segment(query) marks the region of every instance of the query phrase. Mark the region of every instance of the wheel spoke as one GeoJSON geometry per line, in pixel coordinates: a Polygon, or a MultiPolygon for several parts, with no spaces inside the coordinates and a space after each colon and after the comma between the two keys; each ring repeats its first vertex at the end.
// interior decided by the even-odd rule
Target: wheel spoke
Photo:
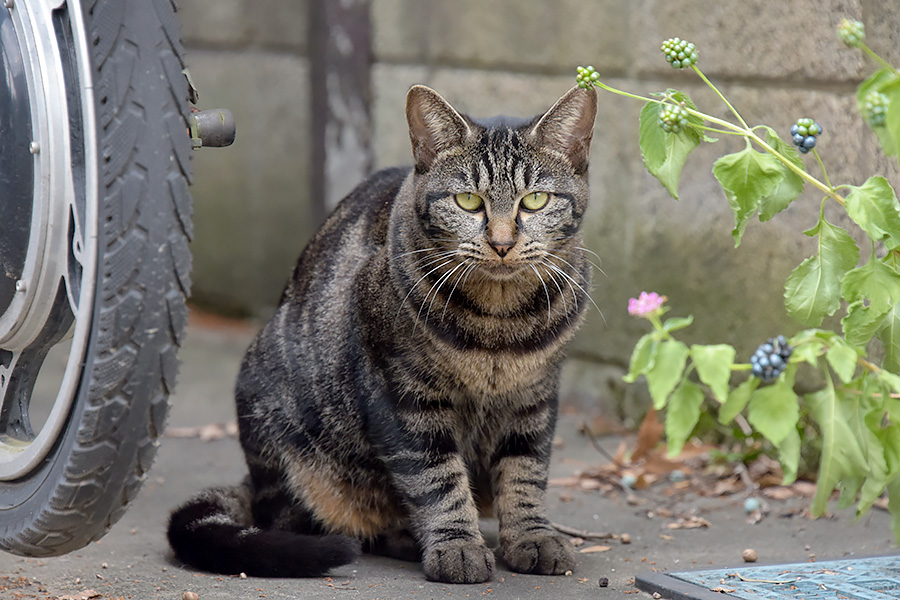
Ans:
{"type": "Polygon", "coordinates": [[[30,412],[33,390],[48,352],[70,332],[75,319],[69,303],[65,287],[60,284],[54,305],[41,333],[28,347],[20,351],[0,350],[0,390],[2,394],[0,405],[0,451],[4,442],[4,438],[26,442],[33,440],[35,436],[31,423],[30,412]]]}

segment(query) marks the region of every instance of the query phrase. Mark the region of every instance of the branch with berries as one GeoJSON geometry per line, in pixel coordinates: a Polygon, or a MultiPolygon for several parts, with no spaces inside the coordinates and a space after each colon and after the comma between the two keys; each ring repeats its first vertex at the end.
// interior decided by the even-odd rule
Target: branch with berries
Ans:
{"type": "MultiPolygon", "coordinates": [[[[687,346],[672,335],[692,323],[692,317],[663,319],[666,297],[645,292],[629,301],[628,313],[648,320],[654,328],[634,346],[626,382],[645,378],[656,410],[666,409],[666,432],[670,453],[677,453],[696,427],[706,397],[718,404],[719,423],[727,424],[739,414],[777,450],[787,484],[796,477],[802,442],[798,427],[802,404],[817,426],[822,440],[817,493],[811,508],[813,514],[822,514],[834,489],[841,489],[841,505],[856,504],[861,515],[887,490],[896,536],[900,541],[900,451],[900,374],[900,204],[890,183],[882,176],[872,176],[862,185],[833,185],[818,150],[824,128],[811,117],[798,118],[784,141],[775,129],[765,125],[749,126],[739,112],[699,68],[699,50],[689,41],[673,37],[660,45],[666,61],[675,69],[691,69],[723,102],[734,119],[718,118],[700,110],[686,93],[673,89],[646,97],[605,85],[593,67],[577,67],[577,82],[584,88],[594,87],[644,102],[639,125],[639,144],[645,166],[677,201],[680,176],[688,155],[702,143],[717,142],[711,135],[737,135],[747,140],[743,150],[719,157],[711,168],[734,214],[733,239],[737,247],[752,217],[767,222],[795,201],[808,183],[823,193],[817,224],[802,233],[817,239],[817,252],[796,266],[785,282],[784,299],[788,315],[810,328],[788,339],[778,335],[762,343],[747,363],[735,363],[736,349],[725,344],[687,346]],[[866,263],[860,264],[860,249],[848,231],[824,218],[826,202],[835,201],[867,236],[872,249],[866,263]],[[820,370],[824,387],[802,397],[794,391],[794,377],[802,364],[820,370]],[[840,333],[817,328],[840,309],[844,312],[840,333]],[[823,181],[808,173],[802,155],[811,155],[820,167],[823,181]],[[749,370],[751,375],[732,389],[731,382],[749,370]]],[[[859,49],[882,65],[857,90],[858,109],[890,157],[900,150],[900,72],[866,46],[864,24],[846,19],[838,25],[838,35],[849,47],[859,49]]]]}

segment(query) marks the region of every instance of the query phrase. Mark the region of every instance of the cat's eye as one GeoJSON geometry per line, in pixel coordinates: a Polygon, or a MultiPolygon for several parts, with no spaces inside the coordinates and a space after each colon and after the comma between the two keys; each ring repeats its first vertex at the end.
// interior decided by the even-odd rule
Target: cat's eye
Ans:
{"type": "Polygon", "coordinates": [[[465,210],[470,211],[478,211],[483,205],[483,199],[479,196],[475,194],[466,192],[467,193],[459,193],[455,195],[455,200],[458,205],[465,210]]]}
{"type": "Polygon", "coordinates": [[[521,198],[521,206],[530,211],[536,211],[541,209],[549,202],[549,194],[546,192],[532,192],[521,198]]]}

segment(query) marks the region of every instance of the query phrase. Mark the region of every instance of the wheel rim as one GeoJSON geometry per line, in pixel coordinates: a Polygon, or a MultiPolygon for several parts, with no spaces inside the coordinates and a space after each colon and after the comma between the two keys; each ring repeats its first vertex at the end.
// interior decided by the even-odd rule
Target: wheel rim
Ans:
{"type": "Polygon", "coordinates": [[[93,107],[87,39],[79,8],[69,11],[65,0],[18,1],[0,11],[0,38],[4,60],[10,74],[0,85],[0,96],[31,116],[26,120],[0,121],[0,136],[6,137],[6,127],[16,130],[3,154],[12,157],[0,164],[0,169],[11,169],[0,177],[17,182],[19,194],[0,197],[0,212],[15,209],[14,226],[0,228],[4,283],[0,290],[0,482],[23,478],[42,463],[65,426],[81,380],[93,312],[97,248],[96,151],[93,111],[81,107],[93,107]],[[32,194],[25,209],[25,193],[32,194]]]}

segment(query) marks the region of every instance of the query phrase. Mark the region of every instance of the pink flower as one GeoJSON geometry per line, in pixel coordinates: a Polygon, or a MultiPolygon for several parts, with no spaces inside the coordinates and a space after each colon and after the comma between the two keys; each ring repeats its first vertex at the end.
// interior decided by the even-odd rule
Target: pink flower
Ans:
{"type": "Polygon", "coordinates": [[[633,316],[644,317],[658,310],[667,300],[666,296],[662,296],[654,292],[650,292],[642,291],[638,298],[630,298],[628,304],[628,313],[633,316]]]}

